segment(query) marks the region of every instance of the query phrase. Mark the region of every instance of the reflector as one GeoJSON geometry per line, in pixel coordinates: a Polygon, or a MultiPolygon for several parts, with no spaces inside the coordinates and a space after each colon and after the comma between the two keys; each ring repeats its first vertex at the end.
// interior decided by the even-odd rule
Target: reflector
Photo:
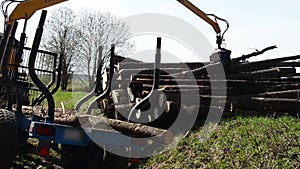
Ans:
{"type": "Polygon", "coordinates": [[[46,146],[46,145],[42,147],[38,153],[39,156],[49,156],[49,151],[47,147],[46,146]]]}
{"type": "Polygon", "coordinates": [[[135,164],[139,163],[140,161],[140,159],[138,158],[131,158],[130,161],[130,163],[135,164]]]}

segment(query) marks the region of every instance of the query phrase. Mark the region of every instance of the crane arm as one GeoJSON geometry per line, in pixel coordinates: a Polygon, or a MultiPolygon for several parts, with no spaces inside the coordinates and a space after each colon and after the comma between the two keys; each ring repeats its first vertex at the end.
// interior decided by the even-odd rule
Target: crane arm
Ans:
{"type": "Polygon", "coordinates": [[[201,18],[213,27],[213,28],[217,34],[221,33],[221,30],[219,24],[211,19],[208,15],[201,10],[193,4],[187,0],[176,0],[179,2],[191,11],[201,18]]]}
{"type": "Polygon", "coordinates": [[[179,2],[191,11],[201,18],[205,21],[212,26],[215,31],[217,35],[217,39],[216,42],[218,46],[219,49],[221,49],[221,45],[224,39],[224,35],[228,29],[229,27],[229,22],[224,19],[218,17],[213,14],[207,14],[205,13],[193,4],[187,0],[176,0],[179,2]],[[217,22],[217,20],[220,20],[226,23],[227,25],[227,26],[226,30],[222,33],[219,25],[217,22]],[[209,16],[211,16],[215,18],[215,21],[210,18],[209,16]]]}
{"type": "Polygon", "coordinates": [[[12,25],[13,21],[20,19],[29,19],[36,11],[62,2],[68,1],[66,0],[27,0],[25,1],[20,3],[15,7],[13,11],[10,15],[8,20],[8,24],[11,25],[12,25]]]}

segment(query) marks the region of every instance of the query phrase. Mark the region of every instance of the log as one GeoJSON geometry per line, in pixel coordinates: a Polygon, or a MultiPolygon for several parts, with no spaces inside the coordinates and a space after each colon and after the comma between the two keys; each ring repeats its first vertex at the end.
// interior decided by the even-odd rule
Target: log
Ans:
{"type": "Polygon", "coordinates": [[[300,62],[296,61],[291,61],[293,62],[284,62],[277,64],[277,66],[282,67],[300,67],[300,62]]]}
{"type": "MultiPolygon", "coordinates": [[[[164,138],[170,140],[172,135],[169,131],[162,129],[136,123],[131,123],[129,122],[106,118],[97,116],[85,115],[75,115],[78,113],[74,110],[67,110],[65,114],[62,113],[62,109],[58,108],[55,111],[55,123],[73,126],[79,126],[91,128],[99,130],[109,130],[109,126],[122,133],[124,133],[139,137],[151,137],[161,135],[164,137],[164,135],[168,136],[168,138],[164,138]]],[[[36,115],[41,118],[45,118],[45,116],[40,117],[40,111],[47,111],[41,106],[37,106],[33,107],[29,106],[24,106],[22,107],[23,113],[29,114],[36,115]]]]}
{"type": "Polygon", "coordinates": [[[283,62],[285,62],[300,59],[300,55],[295,55],[297,56],[292,56],[281,58],[266,60],[254,62],[241,63],[237,64],[230,65],[230,69],[228,69],[227,73],[230,74],[236,74],[240,72],[250,72],[258,70],[267,69],[271,69],[269,68],[275,67],[283,62]]]}
{"type": "MultiPolygon", "coordinates": [[[[167,68],[181,68],[188,69],[186,68],[193,69],[197,68],[202,67],[206,64],[208,64],[209,63],[192,62],[190,63],[161,63],[161,67],[162,69],[167,68]]],[[[132,63],[119,63],[118,68],[118,70],[129,69],[153,69],[154,65],[153,63],[136,63],[130,62],[132,63]]]]}
{"type": "Polygon", "coordinates": [[[288,76],[290,76],[297,75],[296,70],[295,68],[272,68],[270,69],[258,70],[250,72],[243,72],[235,74],[231,74],[227,76],[230,79],[244,79],[246,80],[258,78],[269,78],[267,77],[278,78],[288,76]]]}
{"type": "Polygon", "coordinates": [[[274,67],[276,68],[266,69],[260,70],[251,72],[251,74],[266,74],[276,72],[285,74],[283,73],[296,73],[296,69],[293,67],[288,68],[282,67],[284,68],[278,67],[274,67]]]}
{"type": "Polygon", "coordinates": [[[300,89],[295,89],[297,90],[292,90],[278,91],[268,92],[260,94],[259,96],[265,97],[282,98],[288,98],[299,99],[300,97],[300,89]]]}
{"type": "Polygon", "coordinates": [[[98,129],[109,129],[109,126],[122,133],[124,133],[140,137],[150,137],[157,136],[162,134],[167,133],[167,130],[162,129],[149,126],[142,124],[136,123],[132,123],[124,121],[113,119],[106,118],[97,116],[98,117],[87,115],[82,115],[77,117],[78,121],[81,122],[82,126],[87,127],[92,127],[98,129]],[[97,119],[96,121],[94,120],[97,119]]]}
{"type": "Polygon", "coordinates": [[[279,98],[273,98],[255,97],[239,97],[239,99],[233,99],[233,107],[238,109],[247,110],[267,111],[291,113],[300,113],[300,99],[279,98]]]}
{"type": "MultiPolygon", "coordinates": [[[[146,79],[153,79],[153,74],[138,74],[135,76],[130,78],[132,79],[129,80],[133,81],[139,78],[146,79]]],[[[160,80],[167,79],[172,79],[174,78],[169,75],[160,75],[160,80]]]]}
{"type": "MultiPolygon", "coordinates": [[[[172,85],[170,86],[179,85],[196,85],[194,84],[205,86],[210,86],[212,81],[216,85],[222,85],[226,84],[228,88],[229,87],[233,87],[248,86],[255,86],[260,85],[258,86],[267,85],[274,85],[283,83],[296,83],[291,80],[295,79],[293,78],[294,79],[290,79],[291,81],[283,82],[286,80],[282,79],[278,79],[278,81],[273,80],[255,79],[221,79],[217,80],[203,79],[161,79],[160,81],[160,85],[164,86],[165,85],[172,85]]],[[[135,80],[131,81],[131,84],[135,85],[136,84],[143,84],[152,85],[153,83],[153,79],[142,78],[138,78],[135,80]]]]}
{"type": "Polygon", "coordinates": [[[231,64],[237,63],[242,61],[246,61],[245,60],[255,56],[261,55],[262,54],[269,50],[272,50],[278,48],[275,46],[269,46],[271,47],[267,47],[260,51],[256,50],[258,51],[245,55],[240,56],[242,57],[235,58],[231,60],[231,64]]]}
{"type": "MultiPolygon", "coordinates": [[[[284,112],[278,112],[263,110],[265,111],[252,110],[248,110],[235,108],[233,113],[231,113],[231,116],[248,116],[263,117],[261,116],[266,117],[270,117],[274,118],[275,117],[286,116],[286,113],[284,112]]],[[[295,115],[297,114],[293,114],[291,115],[295,115]]]]}
{"type": "MultiPolygon", "coordinates": [[[[138,69],[123,69],[118,72],[122,77],[131,77],[132,75],[141,74],[153,74],[153,68],[151,69],[146,69],[140,68],[138,69]]],[[[167,75],[176,73],[188,70],[185,68],[164,68],[163,70],[162,68],[160,74],[163,75],[167,75]]]]}

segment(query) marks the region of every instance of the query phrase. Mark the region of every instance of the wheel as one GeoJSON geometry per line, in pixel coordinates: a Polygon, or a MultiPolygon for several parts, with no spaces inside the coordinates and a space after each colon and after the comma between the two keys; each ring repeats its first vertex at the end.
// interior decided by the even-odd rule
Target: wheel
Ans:
{"type": "Polygon", "coordinates": [[[98,168],[102,165],[103,155],[103,149],[99,148],[99,147],[94,145],[92,146],[82,146],[84,147],[78,146],[62,145],[61,154],[61,158],[62,166],[66,169],[91,169],[98,168]]]}
{"type": "Polygon", "coordinates": [[[128,158],[119,156],[114,154],[107,151],[104,151],[104,155],[103,162],[101,169],[127,169],[128,167],[128,158]]]}
{"type": "Polygon", "coordinates": [[[18,131],[17,121],[16,120],[15,113],[8,111],[4,109],[0,109],[0,132],[1,136],[0,143],[0,168],[3,169],[9,169],[12,164],[12,163],[16,156],[17,145],[18,131]]]}

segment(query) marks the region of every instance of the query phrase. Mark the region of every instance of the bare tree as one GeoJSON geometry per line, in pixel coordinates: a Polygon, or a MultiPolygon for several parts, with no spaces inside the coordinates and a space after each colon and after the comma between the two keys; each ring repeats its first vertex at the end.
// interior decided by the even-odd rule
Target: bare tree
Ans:
{"type": "Polygon", "coordinates": [[[71,70],[75,70],[81,74],[87,75],[88,79],[88,87],[91,89],[94,85],[94,78],[97,70],[97,66],[99,65],[103,55],[108,54],[112,43],[117,47],[116,53],[120,55],[128,54],[133,50],[133,46],[129,41],[130,34],[128,26],[109,13],[104,13],[93,11],[86,11],[80,12],[77,16],[70,8],[62,7],[54,11],[45,26],[45,33],[42,40],[42,45],[44,49],[58,53],[63,57],[62,74],[62,82],[61,86],[62,90],[66,90],[67,88],[69,78],[68,73],[71,70]]]}
{"type": "Polygon", "coordinates": [[[76,16],[72,10],[68,8],[64,7],[60,7],[52,13],[49,20],[45,23],[45,32],[42,41],[42,47],[47,50],[60,54],[63,60],[62,65],[62,78],[61,89],[66,91],[68,84],[69,76],[69,72],[76,61],[78,50],[80,44],[77,36],[76,23],[76,16]]]}
{"type": "Polygon", "coordinates": [[[106,55],[110,49],[112,44],[116,45],[116,53],[122,55],[130,53],[133,49],[133,45],[129,41],[129,35],[130,37],[129,29],[127,25],[116,18],[116,17],[109,13],[93,12],[88,11],[84,11],[79,14],[78,30],[79,28],[78,36],[80,36],[80,40],[81,44],[80,52],[78,53],[81,59],[81,66],[77,68],[86,73],[88,76],[89,85],[90,89],[94,86],[94,78],[96,73],[97,67],[102,59],[102,55],[106,55]]]}

